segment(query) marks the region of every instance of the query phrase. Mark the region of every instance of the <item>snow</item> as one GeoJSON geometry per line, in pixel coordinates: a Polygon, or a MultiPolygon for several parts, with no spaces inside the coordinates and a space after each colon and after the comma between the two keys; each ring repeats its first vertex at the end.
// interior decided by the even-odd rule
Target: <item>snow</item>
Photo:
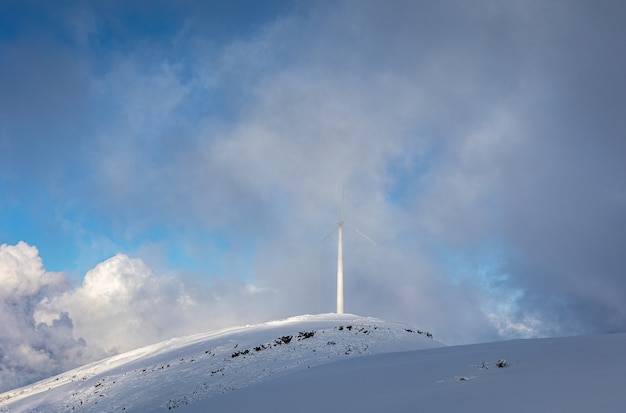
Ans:
{"type": "Polygon", "coordinates": [[[371,412],[441,411],[520,412],[622,412],[626,403],[623,374],[626,358],[626,334],[583,337],[521,340],[396,353],[381,354],[363,358],[340,361],[270,380],[242,390],[203,401],[180,410],[181,413],[190,413],[212,411],[250,411],[261,412],[280,411],[289,405],[289,410],[304,412],[337,412],[348,411],[371,412]],[[502,368],[496,367],[496,361],[506,358],[507,364],[502,368]]]}
{"type": "Polygon", "coordinates": [[[622,411],[626,402],[622,374],[626,359],[626,334],[519,340],[471,345],[446,347],[407,325],[351,315],[302,316],[255,326],[248,326],[171,340],[98,362],[25,387],[0,395],[0,412],[109,412],[118,411],[149,412],[173,409],[181,413],[216,411],[259,412],[282,411],[317,412],[321,411],[400,412],[410,411],[555,412],[622,411]],[[503,368],[496,367],[498,360],[507,360],[503,368]]]}
{"type": "Polygon", "coordinates": [[[0,411],[31,412],[81,411],[85,412],[148,411],[159,408],[174,408],[248,386],[271,377],[348,357],[380,353],[438,347],[442,345],[423,332],[400,323],[393,323],[371,318],[348,315],[325,314],[300,316],[253,326],[244,326],[170,340],[99,361],[34,384],[0,395],[0,411]]]}

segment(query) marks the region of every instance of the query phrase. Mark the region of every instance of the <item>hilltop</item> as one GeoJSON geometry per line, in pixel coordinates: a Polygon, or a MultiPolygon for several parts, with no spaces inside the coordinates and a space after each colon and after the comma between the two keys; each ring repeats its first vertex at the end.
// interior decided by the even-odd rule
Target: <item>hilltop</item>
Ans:
{"type": "Polygon", "coordinates": [[[102,360],[0,395],[0,411],[23,412],[65,412],[70,411],[93,412],[144,411],[176,408],[258,383],[272,377],[355,356],[433,348],[443,346],[428,333],[404,324],[351,315],[324,314],[320,315],[307,315],[251,326],[244,326],[169,340],[102,360]]]}

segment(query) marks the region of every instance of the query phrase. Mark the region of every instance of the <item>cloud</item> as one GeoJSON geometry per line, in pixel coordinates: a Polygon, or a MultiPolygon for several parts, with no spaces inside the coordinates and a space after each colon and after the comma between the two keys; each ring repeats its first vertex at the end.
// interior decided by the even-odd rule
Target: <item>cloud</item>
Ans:
{"type": "Polygon", "coordinates": [[[262,295],[262,290],[256,286],[236,283],[227,287],[201,285],[172,274],[156,273],[141,260],[119,254],[99,264],[85,275],[82,285],[63,294],[41,302],[35,316],[41,323],[66,312],[74,320],[74,333],[90,343],[96,344],[110,353],[122,352],[169,338],[224,327],[240,317],[259,318],[254,313],[246,314],[255,299],[249,297],[250,290],[262,295]],[[245,299],[237,309],[232,308],[245,299]]]}
{"type": "Polygon", "coordinates": [[[42,302],[35,316],[42,320],[49,319],[51,315],[67,312],[75,322],[75,334],[85,338],[88,343],[94,343],[110,352],[121,352],[169,338],[223,327],[247,318],[258,321],[261,316],[252,309],[261,300],[268,300],[267,292],[262,288],[240,282],[216,283],[210,286],[178,275],[154,272],[141,260],[119,254],[99,264],[87,273],[81,286],[53,299],[42,302]]]}
{"type": "Polygon", "coordinates": [[[67,281],[62,274],[46,272],[36,248],[21,242],[14,246],[5,244],[0,245],[0,313],[2,329],[0,337],[0,390],[7,390],[76,366],[91,360],[101,354],[96,350],[92,352],[87,347],[85,342],[72,336],[72,322],[66,313],[61,313],[48,326],[35,322],[34,313],[40,301],[46,297],[53,296],[67,288],[67,281]]]}
{"type": "Polygon", "coordinates": [[[622,304],[607,292],[623,287],[618,273],[623,261],[615,246],[623,244],[624,202],[622,121],[611,108],[625,99],[619,86],[611,90],[602,74],[619,73],[624,61],[604,46],[613,42],[619,26],[601,23],[607,11],[588,10],[588,6],[482,3],[473,8],[462,3],[426,5],[406,1],[383,7],[375,2],[344,3],[331,9],[319,3],[297,8],[256,30],[212,48],[191,23],[170,44],[186,44],[195,57],[176,54],[147,57],[140,47],[115,56],[115,64],[97,78],[98,102],[113,109],[110,122],[99,128],[97,143],[87,146],[93,163],[88,187],[82,195],[99,214],[119,226],[116,236],[139,240],[155,228],[176,227],[184,250],[202,254],[195,231],[207,231],[218,261],[246,260],[245,271],[227,275],[254,278],[253,282],[277,289],[287,314],[305,308],[332,309],[332,278],[319,287],[319,271],[332,276],[334,251],[326,244],[321,264],[316,243],[338,217],[341,186],[347,187],[347,216],[383,245],[376,254],[352,241],[345,249],[360,296],[348,298],[355,312],[385,314],[437,323],[450,343],[466,340],[476,330],[475,340],[494,337],[495,330],[540,334],[623,329],[622,304]],[[587,96],[604,108],[585,111],[581,103],[587,96]],[[450,264],[450,256],[468,257],[462,269],[450,264]],[[463,327],[461,314],[470,314],[478,327],[463,327]],[[593,47],[594,64],[575,39],[593,47]],[[485,250],[499,251],[496,266],[485,250]],[[306,285],[321,293],[306,297],[306,285]]]}
{"type": "Polygon", "coordinates": [[[63,274],[46,272],[36,247],[21,242],[14,246],[4,244],[0,246],[0,305],[2,309],[2,332],[0,336],[0,390],[7,390],[104,357],[174,337],[231,326],[246,320],[259,322],[266,320],[272,311],[258,309],[274,292],[253,284],[233,281],[226,283],[217,282],[210,286],[182,276],[153,271],[141,260],[119,254],[99,264],[86,274],[80,286],[72,287],[63,274]]]}
{"type": "MultiPolygon", "coordinates": [[[[351,290],[354,311],[427,317],[441,326],[450,342],[467,339],[466,330],[484,339],[491,337],[490,325],[506,336],[546,335],[624,330],[624,302],[610,291],[623,291],[623,256],[617,249],[625,243],[626,209],[618,194],[623,192],[626,167],[617,159],[626,155],[623,134],[626,124],[613,110],[626,100],[618,76],[607,82],[602,73],[617,73],[626,63],[606,47],[617,39],[618,24],[604,25],[607,9],[588,14],[587,4],[575,7],[562,3],[539,12],[530,4],[469,7],[427,6],[411,3],[382,8],[371,2],[349,12],[318,10],[319,14],[298,21],[297,27],[308,35],[299,37],[288,23],[275,28],[287,42],[288,65],[261,77],[246,113],[225,139],[209,144],[211,157],[206,159],[254,196],[240,204],[250,206],[241,216],[269,223],[271,236],[258,241],[259,254],[264,257],[257,269],[260,277],[269,277],[284,288],[307,277],[305,254],[284,246],[302,241],[338,217],[338,200],[342,183],[348,188],[348,214],[384,239],[388,259],[373,261],[366,249],[348,245],[365,264],[353,267],[362,289],[356,283],[351,290]],[[468,255],[472,265],[464,269],[462,288],[458,287],[458,271],[441,258],[451,254],[468,255]],[[575,40],[583,40],[593,51],[594,63],[575,40]],[[495,267],[485,249],[502,252],[495,267]],[[580,105],[586,97],[601,105],[586,110],[580,105]],[[482,327],[463,327],[463,314],[482,327]],[[388,311],[389,301],[402,302],[402,310],[388,311]],[[277,199],[268,210],[263,202],[273,195],[277,199]],[[619,84],[614,90],[606,86],[613,81],[619,84]],[[433,314],[446,314],[446,321],[433,314]]],[[[624,15],[620,6],[613,12],[624,15]]],[[[298,294],[294,284],[289,293],[298,294]]]]}

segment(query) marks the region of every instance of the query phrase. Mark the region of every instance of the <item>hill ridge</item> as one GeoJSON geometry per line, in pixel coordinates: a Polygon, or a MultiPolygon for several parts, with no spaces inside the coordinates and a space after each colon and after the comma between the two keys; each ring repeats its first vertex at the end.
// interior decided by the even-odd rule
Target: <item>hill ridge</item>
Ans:
{"type": "Polygon", "coordinates": [[[270,377],[354,356],[430,348],[442,346],[430,334],[401,323],[384,321],[379,319],[348,314],[321,314],[317,315],[302,315],[255,325],[240,326],[171,339],[95,362],[30,385],[0,395],[0,411],[50,412],[61,411],[108,412],[128,410],[165,408],[170,409],[257,383],[270,377]]]}

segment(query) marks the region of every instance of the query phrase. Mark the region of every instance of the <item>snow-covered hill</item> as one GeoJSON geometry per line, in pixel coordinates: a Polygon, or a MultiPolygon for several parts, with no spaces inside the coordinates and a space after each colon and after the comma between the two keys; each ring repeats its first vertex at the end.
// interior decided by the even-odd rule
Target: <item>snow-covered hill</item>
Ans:
{"type": "Polygon", "coordinates": [[[440,412],[521,413],[590,412],[617,413],[626,411],[625,373],[626,361],[626,334],[519,340],[375,355],[339,361],[269,380],[254,386],[183,407],[179,413],[230,412],[269,412],[296,411],[300,413],[327,412],[398,412],[440,412]],[[497,361],[505,359],[505,367],[497,368],[497,361]]]}
{"type": "Polygon", "coordinates": [[[173,409],[180,413],[297,411],[302,412],[405,412],[412,411],[445,412],[463,411],[472,412],[622,412],[626,403],[624,371],[626,364],[626,334],[507,341],[465,346],[443,346],[426,333],[403,324],[349,315],[327,314],[301,317],[170,340],[107,359],[0,395],[0,412],[155,412],[173,409]]]}
{"type": "Polygon", "coordinates": [[[356,356],[433,348],[442,346],[427,333],[403,324],[350,315],[325,314],[301,316],[254,326],[246,326],[170,340],[109,358],[0,395],[0,412],[118,412],[123,411],[142,412],[177,408],[255,384],[270,378],[327,363],[356,356]]]}

